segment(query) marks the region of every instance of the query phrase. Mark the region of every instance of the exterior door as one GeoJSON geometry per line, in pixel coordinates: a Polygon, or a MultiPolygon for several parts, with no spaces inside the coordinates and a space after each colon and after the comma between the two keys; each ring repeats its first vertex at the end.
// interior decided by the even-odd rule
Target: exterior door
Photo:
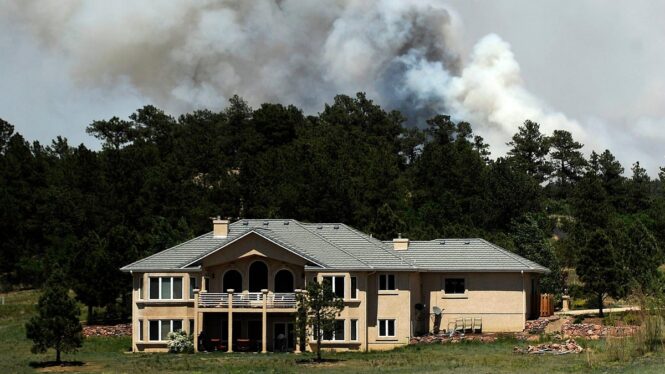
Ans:
{"type": "Polygon", "coordinates": [[[289,322],[277,322],[274,324],[273,347],[273,351],[278,352],[284,352],[292,350],[295,348],[295,344],[294,324],[289,322]]]}

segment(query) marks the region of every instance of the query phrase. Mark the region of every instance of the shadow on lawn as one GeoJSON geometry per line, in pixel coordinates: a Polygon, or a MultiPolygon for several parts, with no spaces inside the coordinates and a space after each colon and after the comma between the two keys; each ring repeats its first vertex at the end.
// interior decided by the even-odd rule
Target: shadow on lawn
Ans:
{"type": "Polygon", "coordinates": [[[58,367],[74,367],[83,366],[85,362],[79,361],[62,361],[59,363],[55,361],[40,361],[42,362],[31,361],[29,364],[30,367],[37,369],[41,368],[58,367]]]}
{"type": "Polygon", "coordinates": [[[344,361],[346,360],[338,359],[330,359],[322,358],[322,360],[317,362],[316,358],[307,358],[305,359],[299,359],[295,361],[298,364],[303,364],[307,365],[312,364],[330,364],[339,363],[344,361]]]}

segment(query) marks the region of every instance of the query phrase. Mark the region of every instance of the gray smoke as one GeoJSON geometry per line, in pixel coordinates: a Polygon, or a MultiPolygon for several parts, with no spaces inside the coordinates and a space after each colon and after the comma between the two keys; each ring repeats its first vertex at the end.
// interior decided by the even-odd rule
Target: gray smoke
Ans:
{"type": "Polygon", "coordinates": [[[80,86],[113,88],[121,85],[130,85],[168,111],[178,113],[200,108],[222,109],[231,95],[238,94],[254,105],[264,102],[279,102],[297,105],[309,113],[315,113],[336,94],[363,91],[388,109],[401,109],[415,123],[435,113],[448,113],[457,119],[471,122],[493,147],[496,156],[505,152],[505,143],[526,118],[541,123],[543,131],[549,133],[555,129],[566,129],[593,149],[600,148],[579,123],[549,108],[524,87],[520,71],[509,44],[493,33],[480,39],[469,56],[464,56],[461,47],[461,21],[456,13],[440,1],[335,1],[323,3],[316,1],[170,1],[166,2],[120,1],[70,1],[22,1],[6,4],[5,18],[33,34],[45,48],[72,61],[70,75],[80,86]]]}

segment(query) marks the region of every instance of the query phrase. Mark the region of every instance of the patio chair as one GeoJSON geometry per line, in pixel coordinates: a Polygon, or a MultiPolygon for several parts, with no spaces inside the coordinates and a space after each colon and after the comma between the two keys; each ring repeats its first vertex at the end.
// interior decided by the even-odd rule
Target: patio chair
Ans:
{"type": "Polygon", "coordinates": [[[465,332],[473,332],[473,318],[469,317],[465,317],[464,320],[464,327],[463,327],[465,332]]]}
{"type": "Polygon", "coordinates": [[[480,317],[475,317],[473,318],[472,331],[474,332],[478,332],[478,333],[482,332],[482,318],[480,317]]]}

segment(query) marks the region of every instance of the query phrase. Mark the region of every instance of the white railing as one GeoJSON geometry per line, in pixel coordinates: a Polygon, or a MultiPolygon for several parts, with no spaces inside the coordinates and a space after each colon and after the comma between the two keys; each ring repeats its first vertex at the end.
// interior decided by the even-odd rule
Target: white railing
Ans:
{"type": "MultiPolygon", "coordinates": [[[[259,292],[241,292],[232,294],[232,298],[233,308],[263,308],[263,293],[259,292]]],[[[208,308],[215,307],[224,308],[228,308],[229,304],[229,293],[215,293],[201,292],[199,295],[199,307],[208,308]]],[[[295,293],[270,293],[266,294],[267,298],[266,303],[267,308],[295,308],[296,304],[296,300],[295,293]]]]}

